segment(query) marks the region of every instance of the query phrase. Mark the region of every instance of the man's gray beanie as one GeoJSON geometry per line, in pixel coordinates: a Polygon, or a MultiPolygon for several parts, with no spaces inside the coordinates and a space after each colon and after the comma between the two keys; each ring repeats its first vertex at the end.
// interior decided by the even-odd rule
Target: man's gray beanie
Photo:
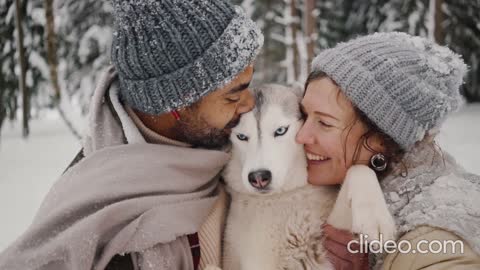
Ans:
{"type": "Polygon", "coordinates": [[[120,85],[120,96],[123,102],[142,112],[157,115],[190,105],[214,90],[228,83],[252,63],[263,44],[263,36],[255,23],[236,7],[223,0],[113,0],[115,25],[112,48],[112,60],[119,77],[120,85]]]}
{"type": "Polygon", "coordinates": [[[422,140],[427,132],[440,126],[448,113],[455,111],[460,107],[463,101],[459,92],[467,68],[461,57],[445,47],[440,46],[424,38],[413,36],[404,33],[395,32],[391,33],[378,33],[357,38],[322,52],[313,60],[312,71],[322,71],[338,84],[340,89],[351,101],[362,112],[384,132],[397,142],[403,149],[408,149],[418,141],[422,140]]]}

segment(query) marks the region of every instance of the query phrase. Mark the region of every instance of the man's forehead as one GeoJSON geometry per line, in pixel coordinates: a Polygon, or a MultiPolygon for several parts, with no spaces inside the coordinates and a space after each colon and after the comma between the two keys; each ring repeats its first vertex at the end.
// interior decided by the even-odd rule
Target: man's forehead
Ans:
{"type": "Polygon", "coordinates": [[[244,91],[245,90],[249,87],[250,83],[250,81],[246,81],[248,82],[240,82],[240,83],[236,85],[231,87],[232,88],[227,89],[227,94],[233,94],[244,91]]]}
{"type": "Polygon", "coordinates": [[[251,82],[253,76],[253,68],[251,65],[236,77],[229,83],[218,89],[211,94],[216,95],[221,95],[232,94],[246,90],[249,86],[251,82]],[[252,72],[247,72],[251,68],[252,72]]]}
{"type": "Polygon", "coordinates": [[[253,75],[254,69],[250,65],[250,67],[240,74],[236,79],[232,81],[231,85],[229,86],[227,90],[229,93],[233,93],[240,92],[247,89],[249,86],[251,82],[253,75]],[[247,71],[251,70],[251,73],[247,71]]]}

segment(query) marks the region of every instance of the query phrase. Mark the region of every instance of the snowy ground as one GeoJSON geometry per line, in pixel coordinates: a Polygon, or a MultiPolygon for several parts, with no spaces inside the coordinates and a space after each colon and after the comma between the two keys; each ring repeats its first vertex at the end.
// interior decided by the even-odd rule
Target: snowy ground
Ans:
{"type": "MultiPolygon", "coordinates": [[[[2,219],[0,233],[0,252],[22,232],[26,229],[38,208],[40,203],[52,184],[62,172],[80,148],[79,143],[69,132],[63,123],[53,114],[49,114],[42,120],[33,120],[31,130],[31,137],[27,140],[21,139],[20,125],[7,123],[2,131],[0,146],[0,215],[2,219]]],[[[480,174],[480,164],[478,156],[480,152],[480,104],[466,108],[449,119],[445,125],[439,137],[440,145],[447,151],[454,155],[461,164],[470,171],[480,174]]]]}
{"type": "Polygon", "coordinates": [[[35,120],[31,121],[31,136],[26,140],[22,139],[20,126],[19,122],[12,124],[7,122],[2,130],[0,141],[0,214],[1,218],[0,229],[0,250],[2,250],[22,232],[26,229],[38,208],[44,196],[48,191],[51,185],[73,158],[80,148],[80,144],[70,133],[66,127],[56,115],[49,114],[41,121],[35,120]]]}
{"type": "Polygon", "coordinates": [[[442,148],[454,156],[459,164],[460,164],[469,171],[480,175],[480,105],[476,104],[475,106],[470,105],[447,120],[441,132],[437,138],[439,143],[442,148]]]}

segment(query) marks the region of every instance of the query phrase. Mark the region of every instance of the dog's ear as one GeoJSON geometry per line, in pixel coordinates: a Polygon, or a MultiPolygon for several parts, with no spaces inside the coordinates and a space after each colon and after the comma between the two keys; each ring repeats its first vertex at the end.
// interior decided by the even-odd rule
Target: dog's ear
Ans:
{"type": "Polygon", "coordinates": [[[298,82],[296,82],[292,84],[287,87],[296,95],[299,100],[303,99],[305,93],[304,88],[302,84],[298,82]]]}

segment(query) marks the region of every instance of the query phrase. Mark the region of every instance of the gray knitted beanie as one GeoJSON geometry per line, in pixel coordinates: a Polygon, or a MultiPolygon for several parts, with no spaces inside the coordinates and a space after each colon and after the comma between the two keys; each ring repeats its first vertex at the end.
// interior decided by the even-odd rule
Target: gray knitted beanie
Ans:
{"type": "Polygon", "coordinates": [[[395,32],[391,33],[378,33],[357,38],[322,52],[313,60],[312,71],[323,71],[333,80],[356,107],[360,110],[384,132],[397,142],[402,148],[407,149],[424,138],[427,132],[437,129],[449,113],[457,110],[461,105],[463,101],[459,92],[467,68],[461,57],[445,47],[440,46],[424,38],[413,36],[404,33],[395,32]]]}
{"type": "Polygon", "coordinates": [[[112,48],[112,60],[119,77],[120,85],[120,99],[129,105],[143,112],[157,115],[190,105],[214,90],[228,83],[252,63],[263,44],[263,36],[255,23],[238,8],[223,0],[113,0],[115,25],[112,48]]]}

